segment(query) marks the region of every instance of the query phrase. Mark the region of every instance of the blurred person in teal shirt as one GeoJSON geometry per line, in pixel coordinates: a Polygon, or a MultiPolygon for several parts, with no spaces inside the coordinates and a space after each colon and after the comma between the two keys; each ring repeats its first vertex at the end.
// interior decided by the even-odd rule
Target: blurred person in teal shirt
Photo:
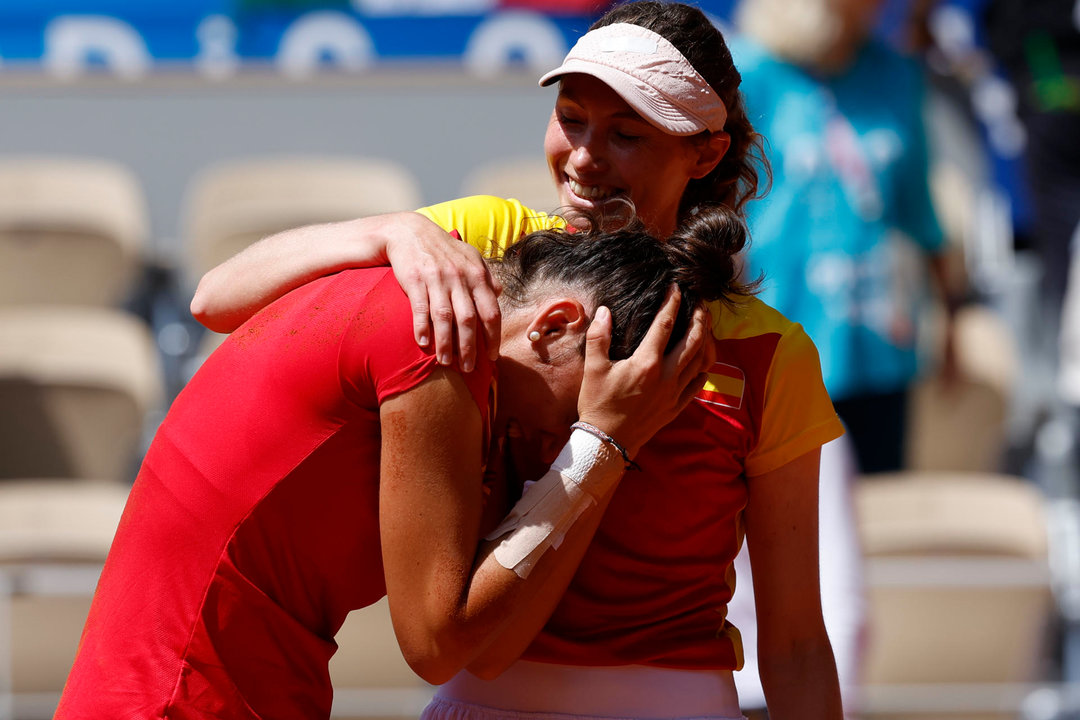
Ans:
{"type": "MultiPolygon", "coordinates": [[[[773,185],[764,199],[747,206],[752,241],[747,262],[748,276],[766,275],[761,298],[804,326],[820,351],[826,385],[854,443],[860,474],[893,471],[903,467],[907,391],[920,371],[917,343],[918,319],[928,298],[925,263],[951,312],[957,293],[944,290],[946,241],[931,202],[926,132],[922,114],[924,87],[920,66],[872,35],[881,0],[743,0],[736,16],[741,35],[731,43],[750,116],[764,138],[773,172],[773,185]]],[[[954,368],[950,321],[942,357],[948,375],[954,368]]]]}

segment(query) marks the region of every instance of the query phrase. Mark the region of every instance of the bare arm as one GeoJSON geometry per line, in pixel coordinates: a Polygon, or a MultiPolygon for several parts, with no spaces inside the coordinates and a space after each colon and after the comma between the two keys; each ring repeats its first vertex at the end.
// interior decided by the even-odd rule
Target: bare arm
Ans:
{"type": "MultiPolygon", "coordinates": [[[[498,541],[479,543],[482,508],[480,484],[480,418],[460,376],[446,370],[411,391],[387,400],[382,406],[383,450],[380,507],[385,573],[392,617],[404,656],[417,673],[431,682],[443,682],[465,665],[484,678],[496,675],[520,655],[550,616],[574,574],[614,492],[614,485],[576,520],[557,549],[547,550],[525,578],[499,564],[493,554],[498,541]]],[[[609,387],[605,401],[619,410],[612,415],[593,414],[596,423],[618,418],[604,429],[626,438],[633,451],[683,409],[703,382],[699,366],[710,361],[706,313],[699,313],[685,339],[666,358],[663,354],[679,299],[670,296],[635,356],[619,363],[609,363],[610,316],[600,311],[587,336],[586,373],[593,385],[635,388],[622,400],[609,387]],[[634,385],[635,377],[647,384],[634,385]]]]}
{"type": "Polygon", "coordinates": [[[497,356],[500,322],[496,288],[478,251],[448,235],[441,227],[419,213],[403,212],[292,229],[264,238],[205,274],[200,281],[190,307],[193,317],[211,330],[230,333],[261,308],[295,288],[318,277],[352,267],[391,265],[413,308],[415,339],[424,348],[433,341],[441,363],[451,364],[456,349],[466,370],[472,367],[477,347],[477,332],[483,333],[492,357],[497,356]]]}
{"type": "MultiPolygon", "coordinates": [[[[588,334],[585,373],[578,403],[580,417],[607,432],[627,448],[632,459],[642,445],[683,410],[704,383],[704,369],[712,365],[714,352],[706,309],[700,307],[685,336],[668,354],[664,354],[680,301],[677,293],[670,293],[640,346],[629,359],[613,363],[609,360],[610,314],[599,310],[588,334]]],[[[579,557],[572,566],[567,564],[556,570],[550,582],[540,586],[532,600],[546,608],[543,613],[520,612],[512,625],[469,666],[469,670],[483,678],[494,678],[521,655],[544,625],[568,585],[579,562],[579,557]]],[[[603,512],[611,495],[601,501],[596,509],[603,512]]],[[[594,533],[596,525],[583,528],[590,539],[594,533]]]]}
{"type": "Polygon", "coordinates": [[[758,627],[759,670],[770,717],[776,720],[841,720],[843,715],[835,661],[822,617],[818,568],[818,480],[820,451],[814,450],[771,472],[748,479],[749,499],[745,513],[746,535],[752,569],[758,627]]]}
{"type": "Polygon", "coordinates": [[[452,371],[440,371],[418,387],[384,402],[380,411],[383,434],[383,459],[380,483],[380,517],[385,576],[392,620],[403,655],[414,671],[430,683],[443,683],[474,660],[491,642],[521,617],[538,618],[541,625],[550,615],[573,574],[599,522],[607,499],[586,511],[573,526],[558,549],[547,551],[525,579],[499,564],[493,555],[495,542],[480,542],[482,502],[480,454],[481,434],[479,413],[460,375],[452,371]]]}
{"type": "Polygon", "coordinates": [[[385,234],[387,225],[406,213],[341,222],[308,226],[284,231],[258,241],[225,262],[209,271],[201,278],[190,306],[193,316],[208,328],[217,332],[231,332],[257,311],[279,297],[313,279],[350,267],[386,265],[385,234]]]}

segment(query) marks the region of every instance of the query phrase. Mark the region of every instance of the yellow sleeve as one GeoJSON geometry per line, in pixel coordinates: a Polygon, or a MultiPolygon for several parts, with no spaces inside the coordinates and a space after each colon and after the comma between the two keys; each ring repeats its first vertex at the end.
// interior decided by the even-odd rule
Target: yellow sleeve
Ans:
{"type": "Polygon", "coordinates": [[[519,201],[489,196],[471,196],[422,208],[416,211],[427,217],[447,231],[457,230],[464,241],[475,247],[486,256],[496,256],[508,246],[530,232],[565,225],[561,218],[525,207],[519,201]]]}
{"type": "Polygon", "coordinates": [[[843,434],[844,428],[836,413],[823,383],[819,358],[816,348],[801,326],[793,323],[782,336],[779,342],[767,377],[764,408],[758,441],[754,449],[747,457],[745,467],[747,476],[761,475],[776,469],[843,434]]]}

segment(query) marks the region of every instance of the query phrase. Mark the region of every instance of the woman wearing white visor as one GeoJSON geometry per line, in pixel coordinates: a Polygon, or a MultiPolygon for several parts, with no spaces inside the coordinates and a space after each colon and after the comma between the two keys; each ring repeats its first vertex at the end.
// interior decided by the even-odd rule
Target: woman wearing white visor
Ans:
{"type": "MultiPolygon", "coordinates": [[[[736,586],[732,562],[746,535],[756,591],[760,672],[772,720],[841,718],[836,668],[821,615],[818,572],[817,488],[820,446],[843,433],[822,383],[817,352],[801,328],[756,300],[710,303],[717,360],[696,400],[633,458],[640,469],[625,476],[573,581],[553,615],[515,628],[503,663],[471,668],[441,687],[425,717],[479,720],[494,718],[704,718],[724,720],[741,716],[732,678],[742,659],[740,634],[726,619],[726,606],[736,586]]],[[[740,79],[721,34],[698,9],[679,3],[637,2],[618,6],[601,18],[541,84],[558,83],[558,96],[545,138],[545,150],[562,206],[595,210],[629,199],[649,229],[663,238],[706,204],[721,204],[738,212],[757,193],[759,140],[746,116],[738,89],[740,79]]],[[[413,302],[418,343],[433,343],[448,364],[456,351],[466,367],[472,362],[477,332],[499,336],[494,290],[472,245],[486,253],[540,227],[562,225],[562,218],[523,207],[518,201],[478,196],[406,213],[301,229],[267,238],[205,276],[191,308],[212,329],[226,331],[271,299],[319,275],[347,267],[390,262],[413,302]],[[453,229],[467,242],[449,240],[453,229]]],[[[612,388],[612,394],[657,392],[660,385],[612,388]]]]}

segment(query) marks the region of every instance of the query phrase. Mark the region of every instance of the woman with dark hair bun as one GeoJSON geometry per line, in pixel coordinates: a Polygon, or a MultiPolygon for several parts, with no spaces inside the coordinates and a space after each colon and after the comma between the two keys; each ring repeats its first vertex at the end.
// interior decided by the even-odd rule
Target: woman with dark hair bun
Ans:
{"type": "Polygon", "coordinates": [[[352,269],[314,281],[266,307],[214,352],[174,402],[145,458],[109,554],[56,718],[329,718],[332,692],[328,670],[334,635],[348,613],[387,596],[402,651],[415,670],[430,682],[441,683],[500,643],[505,623],[549,613],[575,568],[607,503],[641,444],[692,399],[710,356],[694,351],[707,335],[706,315],[695,301],[721,295],[724,283],[703,274],[677,274],[675,262],[709,263],[717,248],[688,236],[677,254],[635,225],[617,229],[542,230],[528,236],[488,263],[504,285],[502,355],[467,374],[440,365],[413,342],[409,303],[388,268],[352,269]],[[683,389],[673,397],[626,402],[578,412],[578,389],[587,376],[640,348],[645,355],[680,357],[671,365],[683,389]],[[479,536],[506,514],[512,478],[500,456],[529,474],[530,491],[485,543],[479,536]],[[563,514],[574,518],[556,542],[535,537],[533,526],[563,514]],[[489,454],[490,439],[510,436],[514,447],[489,454]],[[506,562],[524,548],[523,561],[506,562]]]}
{"type": "MultiPolygon", "coordinates": [[[[494,197],[465,198],[406,213],[290,231],[265,239],[205,276],[191,305],[196,317],[215,330],[229,330],[267,300],[330,271],[388,261],[413,302],[416,339],[452,364],[455,352],[466,369],[476,360],[479,336],[499,338],[497,294],[480,259],[534,230],[575,224],[575,211],[604,211],[630,202],[644,226],[678,254],[690,239],[711,238],[719,254],[706,261],[691,256],[681,263],[689,278],[712,272],[727,285],[722,297],[708,303],[716,361],[692,403],[632,456],[636,469],[621,482],[571,583],[544,589],[562,595],[553,612],[509,625],[497,646],[441,687],[424,717],[476,720],[499,718],[694,718],[724,720],[741,717],[732,674],[742,663],[741,639],[725,612],[735,587],[733,561],[745,538],[751,553],[759,627],[758,642],[761,675],[772,720],[841,718],[837,671],[821,614],[818,569],[818,468],[820,447],[844,432],[824,388],[816,349],[801,328],[758,300],[735,272],[747,237],[741,229],[744,208],[758,192],[761,142],[747,118],[739,88],[740,78],[722,35],[699,9],[680,3],[644,1],[620,4],[598,21],[540,83],[559,88],[543,144],[562,210],[552,215],[494,197]],[[466,243],[447,241],[454,230],[466,243]]],[[[584,414],[627,397],[659,397],[672,391],[661,364],[636,355],[611,369],[635,368],[635,380],[598,374],[585,381],[578,407],[584,414]]],[[[543,526],[554,536],[574,519],[561,515],[543,526]]],[[[507,551],[505,559],[513,567],[522,553],[507,551]]]]}

